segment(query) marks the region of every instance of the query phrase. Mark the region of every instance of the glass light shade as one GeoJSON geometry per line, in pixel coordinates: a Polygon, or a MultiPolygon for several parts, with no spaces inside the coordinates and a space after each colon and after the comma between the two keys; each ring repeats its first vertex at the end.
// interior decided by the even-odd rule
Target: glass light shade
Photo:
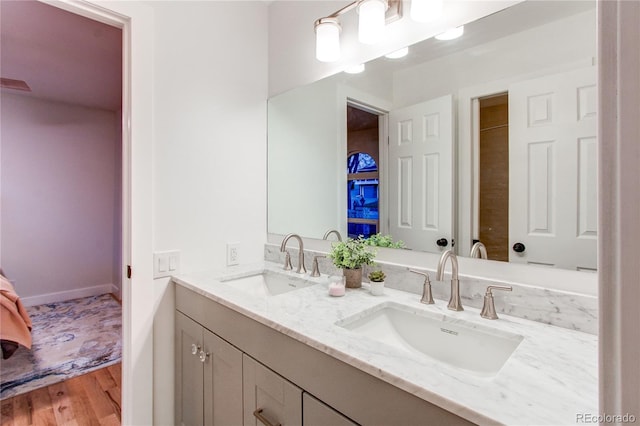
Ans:
{"type": "Polygon", "coordinates": [[[446,31],[445,32],[435,36],[436,40],[446,41],[455,39],[461,37],[464,33],[464,26],[461,26],[456,28],[450,29],[446,31]]]}
{"type": "Polygon", "coordinates": [[[339,37],[340,31],[340,27],[338,23],[333,21],[329,21],[327,22],[322,22],[317,24],[315,28],[316,36],[316,57],[319,61],[326,62],[332,62],[337,61],[340,57],[340,41],[339,37]]]}
{"type": "Polygon", "coordinates": [[[411,0],[411,6],[410,15],[412,20],[418,22],[429,22],[437,19],[443,14],[443,0],[411,0]]]}
{"type": "Polygon", "coordinates": [[[392,59],[396,59],[401,58],[407,55],[409,51],[409,47],[405,47],[385,55],[386,58],[392,59]]]}
{"type": "Polygon", "coordinates": [[[364,44],[375,44],[383,38],[385,29],[385,14],[387,7],[387,3],[383,0],[363,0],[358,4],[359,22],[359,41],[364,44]]]}

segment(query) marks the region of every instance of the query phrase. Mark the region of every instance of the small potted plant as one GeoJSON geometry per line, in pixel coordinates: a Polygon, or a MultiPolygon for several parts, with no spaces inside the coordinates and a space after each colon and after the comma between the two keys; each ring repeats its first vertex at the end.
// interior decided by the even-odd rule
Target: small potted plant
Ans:
{"type": "Polygon", "coordinates": [[[368,277],[370,281],[370,290],[372,295],[382,295],[384,292],[384,288],[386,275],[382,270],[378,269],[374,269],[369,273],[368,277]]]}
{"type": "Polygon", "coordinates": [[[361,236],[355,239],[349,238],[345,241],[334,243],[331,251],[329,255],[336,267],[343,269],[343,274],[346,278],[346,288],[359,288],[362,284],[362,265],[372,265],[375,257],[375,252],[366,244],[366,240],[361,236]]]}

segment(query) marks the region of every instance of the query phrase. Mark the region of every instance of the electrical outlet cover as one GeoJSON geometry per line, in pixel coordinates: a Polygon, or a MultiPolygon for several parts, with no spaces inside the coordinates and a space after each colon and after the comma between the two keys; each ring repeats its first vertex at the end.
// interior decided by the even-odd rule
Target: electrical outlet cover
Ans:
{"type": "Polygon", "coordinates": [[[227,266],[231,266],[240,264],[239,263],[239,257],[240,243],[235,242],[237,243],[227,243],[227,266]]]}

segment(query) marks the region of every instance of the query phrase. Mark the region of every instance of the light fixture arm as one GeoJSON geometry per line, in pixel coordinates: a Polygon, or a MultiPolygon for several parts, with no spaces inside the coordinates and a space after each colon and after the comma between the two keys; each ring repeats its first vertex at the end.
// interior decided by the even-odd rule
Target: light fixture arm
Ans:
{"type": "MultiPolygon", "coordinates": [[[[388,8],[387,8],[385,20],[386,24],[399,20],[402,16],[402,0],[387,0],[388,8]]],[[[342,15],[356,8],[362,0],[356,0],[333,13],[323,18],[319,18],[315,23],[316,27],[321,20],[328,18],[337,18],[342,15]]]]}
{"type": "Polygon", "coordinates": [[[326,17],[331,18],[336,18],[344,14],[357,7],[358,4],[360,0],[357,0],[347,5],[328,16],[326,17]]]}

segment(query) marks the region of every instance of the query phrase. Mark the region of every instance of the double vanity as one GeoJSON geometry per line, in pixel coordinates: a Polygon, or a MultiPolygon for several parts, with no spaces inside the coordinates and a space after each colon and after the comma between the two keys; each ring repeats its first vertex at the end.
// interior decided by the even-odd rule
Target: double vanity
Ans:
{"type": "Polygon", "coordinates": [[[575,424],[579,414],[597,414],[597,337],[591,334],[500,313],[498,321],[481,318],[479,309],[464,305],[464,311],[451,311],[442,298],[429,305],[420,303],[420,295],[387,287],[383,296],[371,296],[367,282],[359,289],[349,289],[343,298],[328,295],[329,278],[325,273],[318,277],[283,270],[282,263],[266,261],[260,264],[237,266],[223,270],[176,276],[176,422],[214,424],[396,424],[575,424]],[[204,382],[202,392],[193,392],[193,380],[204,382]],[[203,417],[189,417],[203,412],[203,417]]]}

